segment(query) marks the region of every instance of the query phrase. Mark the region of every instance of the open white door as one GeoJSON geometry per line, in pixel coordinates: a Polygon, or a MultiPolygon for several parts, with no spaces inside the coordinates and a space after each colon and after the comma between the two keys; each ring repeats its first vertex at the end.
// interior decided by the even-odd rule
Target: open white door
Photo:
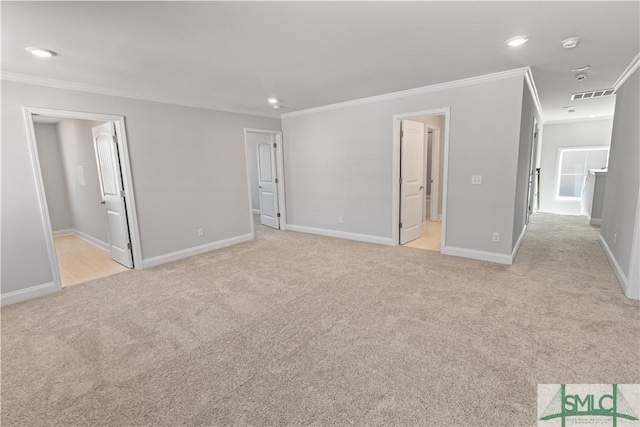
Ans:
{"type": "Polygon", "coordinates": [[[268,135],[269,141],[262,142],[257,145],[258,182],[258,186],[260,205],[260,210],[261,224],[277,229],[280,228],[279,220],[277,183],[278,183],[276,171],[276,145],[273,135],[268,135]]]}
{"type": "Polygon", "coordinates": [[[423,209],[422,202],[422,195],[425,170],[424,165],[424,124],[403,119],[401,126],[401,132],[400,151],[401,155],[400,180],[400,245],[421,237],[423,209]]]}
{"type": "Polygon", "coordinates": [[[113,260],[129,268],[133,267],[131,244],[127,221],[123,187],[119,158],[117,139],[113,123],[109,122],[97,127],[92,128],[102,199],[106,214],[110,253],[113,260]]]}

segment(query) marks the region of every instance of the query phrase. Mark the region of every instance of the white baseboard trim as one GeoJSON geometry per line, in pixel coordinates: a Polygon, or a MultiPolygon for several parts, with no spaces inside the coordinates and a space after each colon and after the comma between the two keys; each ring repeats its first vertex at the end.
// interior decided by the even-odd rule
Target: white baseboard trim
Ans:
{"type": "Polygon", "coordinates": [[[312,234],[357,241],[369,243],[379,244],[393,246],[393,242],[392,238],[361,234],[356,233],[333,230],[287,224],[286,229],[290,231],[312,234]]]}
{"type": "Polygon", "coordinates": [[[594,225],[600,226],[602,221],[602,219],[600,218],[590,218],[589,220],[589,224],[594,225]]]}
{"type": "Polygon", "coordinates": [[[206,244],[154,257],[148,258],[143,260],[143,268],[148,268],[197,255],[214,250],[249,241],[254,239],[254,235],[251,233],[242,235],[227,239],[206,244]]]}
{"type": "Polygon", "coordinates": [[[599,242],[604,251],[607,258],[626,296],[627,285],[628,287],[628,281],[626,276],[619,265],[608,245],[604,239],[600,233],[598,239],[599,242]]]}
{"type": "Polygon", "coordinates": [[[526,232],[527,225],[525,224],[519,237],[513,249],[511,256],[511,263],[509,264],[513,264],[513,261],[515,261],[516,256],[519,250],[521,244],[525,236],[526,232]]]}
{"type": "Polygon", "coordinates": [[[74,231],[71,227],[70,229],[64,229],[53,231],[53,236],[74,235],[74,231]]]}
{"type": "Polygon", "coordinates": [[[77,230],[73,230],[73,234],[82,239],[106,251],[110,251],[110,245],[106,242],[100,240],[83,232],[77,230]]]}
{"type": "Polygon", "coordinates": [[[79,231],[75,229],[62,229],[64,230],[59,230],[52,232],[53,236],[74,235],[94,245],[103,250],[108,251],[111,249],[108,243],[98,239],[83,232],[79,231]]]}
{"type": "Polygon", "coordinates": [[[255,214],[259,214],[261,213],[260,209],[252,209],[252,212],[255,214]]]}
{"type": "Polygon", "coordinates": [[[511,265],[513,261],[512,256],[513,255],[496,253],[484,251],[462,248],[447,246],[445,246],[442,252],[444,254],[478,260],[491,262],[508,265],[511,265]]]}
{"type": "Polygon", "coordinates": [[[20,302],[54,293],[61,289],[53,282],[30,287],[27,288],[1,294],[0,299],[0,305],[4,306],[20,302]]]}

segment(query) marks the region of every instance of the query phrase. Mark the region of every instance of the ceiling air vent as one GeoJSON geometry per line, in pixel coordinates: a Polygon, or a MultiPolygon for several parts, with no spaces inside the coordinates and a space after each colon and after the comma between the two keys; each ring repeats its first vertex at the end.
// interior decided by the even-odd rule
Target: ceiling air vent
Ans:
{"type": "Polygon", "coordinates": [[[603,90],[598,90],[579,93],[575,93],[571,95],[571,100],[578,100],[596,98],[608,96],[615,94],[615,89],[601,89],[603,90]]]}

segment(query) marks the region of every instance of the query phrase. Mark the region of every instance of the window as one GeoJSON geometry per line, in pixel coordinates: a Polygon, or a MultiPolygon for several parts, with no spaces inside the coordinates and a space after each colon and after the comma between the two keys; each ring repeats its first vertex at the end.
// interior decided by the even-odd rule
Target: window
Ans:
{"type": "Polygon", "coordinates": [[[587,148],[560,148],[558,162],[559,166],[557,183],[556,198],[562,200],[579,200],[581,197],[588,170],[593,169],[603,169],[607,167],[609,154],[609,147],[591,147],[587,148]]]}

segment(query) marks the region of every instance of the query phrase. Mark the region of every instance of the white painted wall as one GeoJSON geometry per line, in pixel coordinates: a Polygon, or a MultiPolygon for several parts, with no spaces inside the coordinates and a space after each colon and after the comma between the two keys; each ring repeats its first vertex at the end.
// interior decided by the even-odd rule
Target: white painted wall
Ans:
{"type": "MultiPolygon", "coordinates": [[[[637,224],[640,183],[640,126],[639,122],[640,112],[639,104],[640,82],[640,69],[636,70],[617,91],[616,100],[615,116],[613,124],[610,155],[605,194],[601,227],[601,235],[613,255],[623,274],[629,279],[632,262],[639,263],[640,253],[632,254],[634,234],[640,232],[640,228],[637,224]]],[[[629,283],[627,288],[633,288],[637,296],[640,288],[637,275],[634,275],[635,283],[629,283]]],[[[629,296],[630,289],[626,289],[629,296]]]]}
{"type": "Polygon", "coordinates": [[[71,211],[69,205],[69,199],[65,171],[58,138],[57,124],[34,123],[34,128],[41,169],[51,223],[53,231],[69,230],[73,228],[73,221],[71,211]]]}
{"type": "Polygon", "coordinates": [[[288,224],[353,233],[380,238],[392,238],[392,208],[392,175],[393,147],[393,115],[447,107],[451,108],[446,246],[511,255],[518,149],[524,76],[511,76],[503,79],[398,98],[374,101],[368,103],[312,112],[304,115],[284,115],[283,121],[288,224]],[[483,175],[483,185],[471,185],[471,175],[483,175]],[[491,241],[493,231],[502,233],[501,243],[491,241]],[[344,217],[343,225],[337,222],[338,215],[344,217]]]}
{"type": "Polygon", "coordinates": [[[27,106],[120,115],[125,116],[136,199],[143,257],[150,258],[247,234],[251,231],[244,143],[244,127],[280,130],[280,120],[65,90],[3,81],[2,86],[2,188],[2,235],[1,284],[2,294],[53,282],[53,277],[48,256],[22,108],[27,106]],[[196,228],[204,228],[204,237],[197,237],[196,228]]]}
{"type": "Polygon", "coordinates": [[[543,127],[540,167],[540,211],[562,214],[580,214],[580,201],[569,201],[555,200],[556,187],[558,176],[558,149],[567,147],[609,146],[611,142],[611,135],[613,123],[613,119],[593,119],[595,120],[560,123],[546,123],[543,127]]]}
{"type": "Polygon", "coordinates": [[[523,86],[522,110],[520,124],[520,131],[518,152],[517,177],[517,182],[515,194],[515,205],[513,222],[512,249],[515,248],[526,224],[526,213],[529,203],[529,185],[531,166],[531,154],[535,147],[532,148],[534,123],[534,118],[540,122],[540,118],[534,103],[533,97],[527,84],[523,86]]]}
{"type": "Polygon", "coordinates": [[[108,246],[108,237],[104,207],[101,203],[101,194],[92,133],[92,128],[98,126],[103,123],[84,120],[65,119],[59,122],[57,126],[69,203],[73,226],[74,230],[94,238],[108,246]],[[78,170],[79,165],[83,168],[84,185],[79,181],[78,170]]]}

